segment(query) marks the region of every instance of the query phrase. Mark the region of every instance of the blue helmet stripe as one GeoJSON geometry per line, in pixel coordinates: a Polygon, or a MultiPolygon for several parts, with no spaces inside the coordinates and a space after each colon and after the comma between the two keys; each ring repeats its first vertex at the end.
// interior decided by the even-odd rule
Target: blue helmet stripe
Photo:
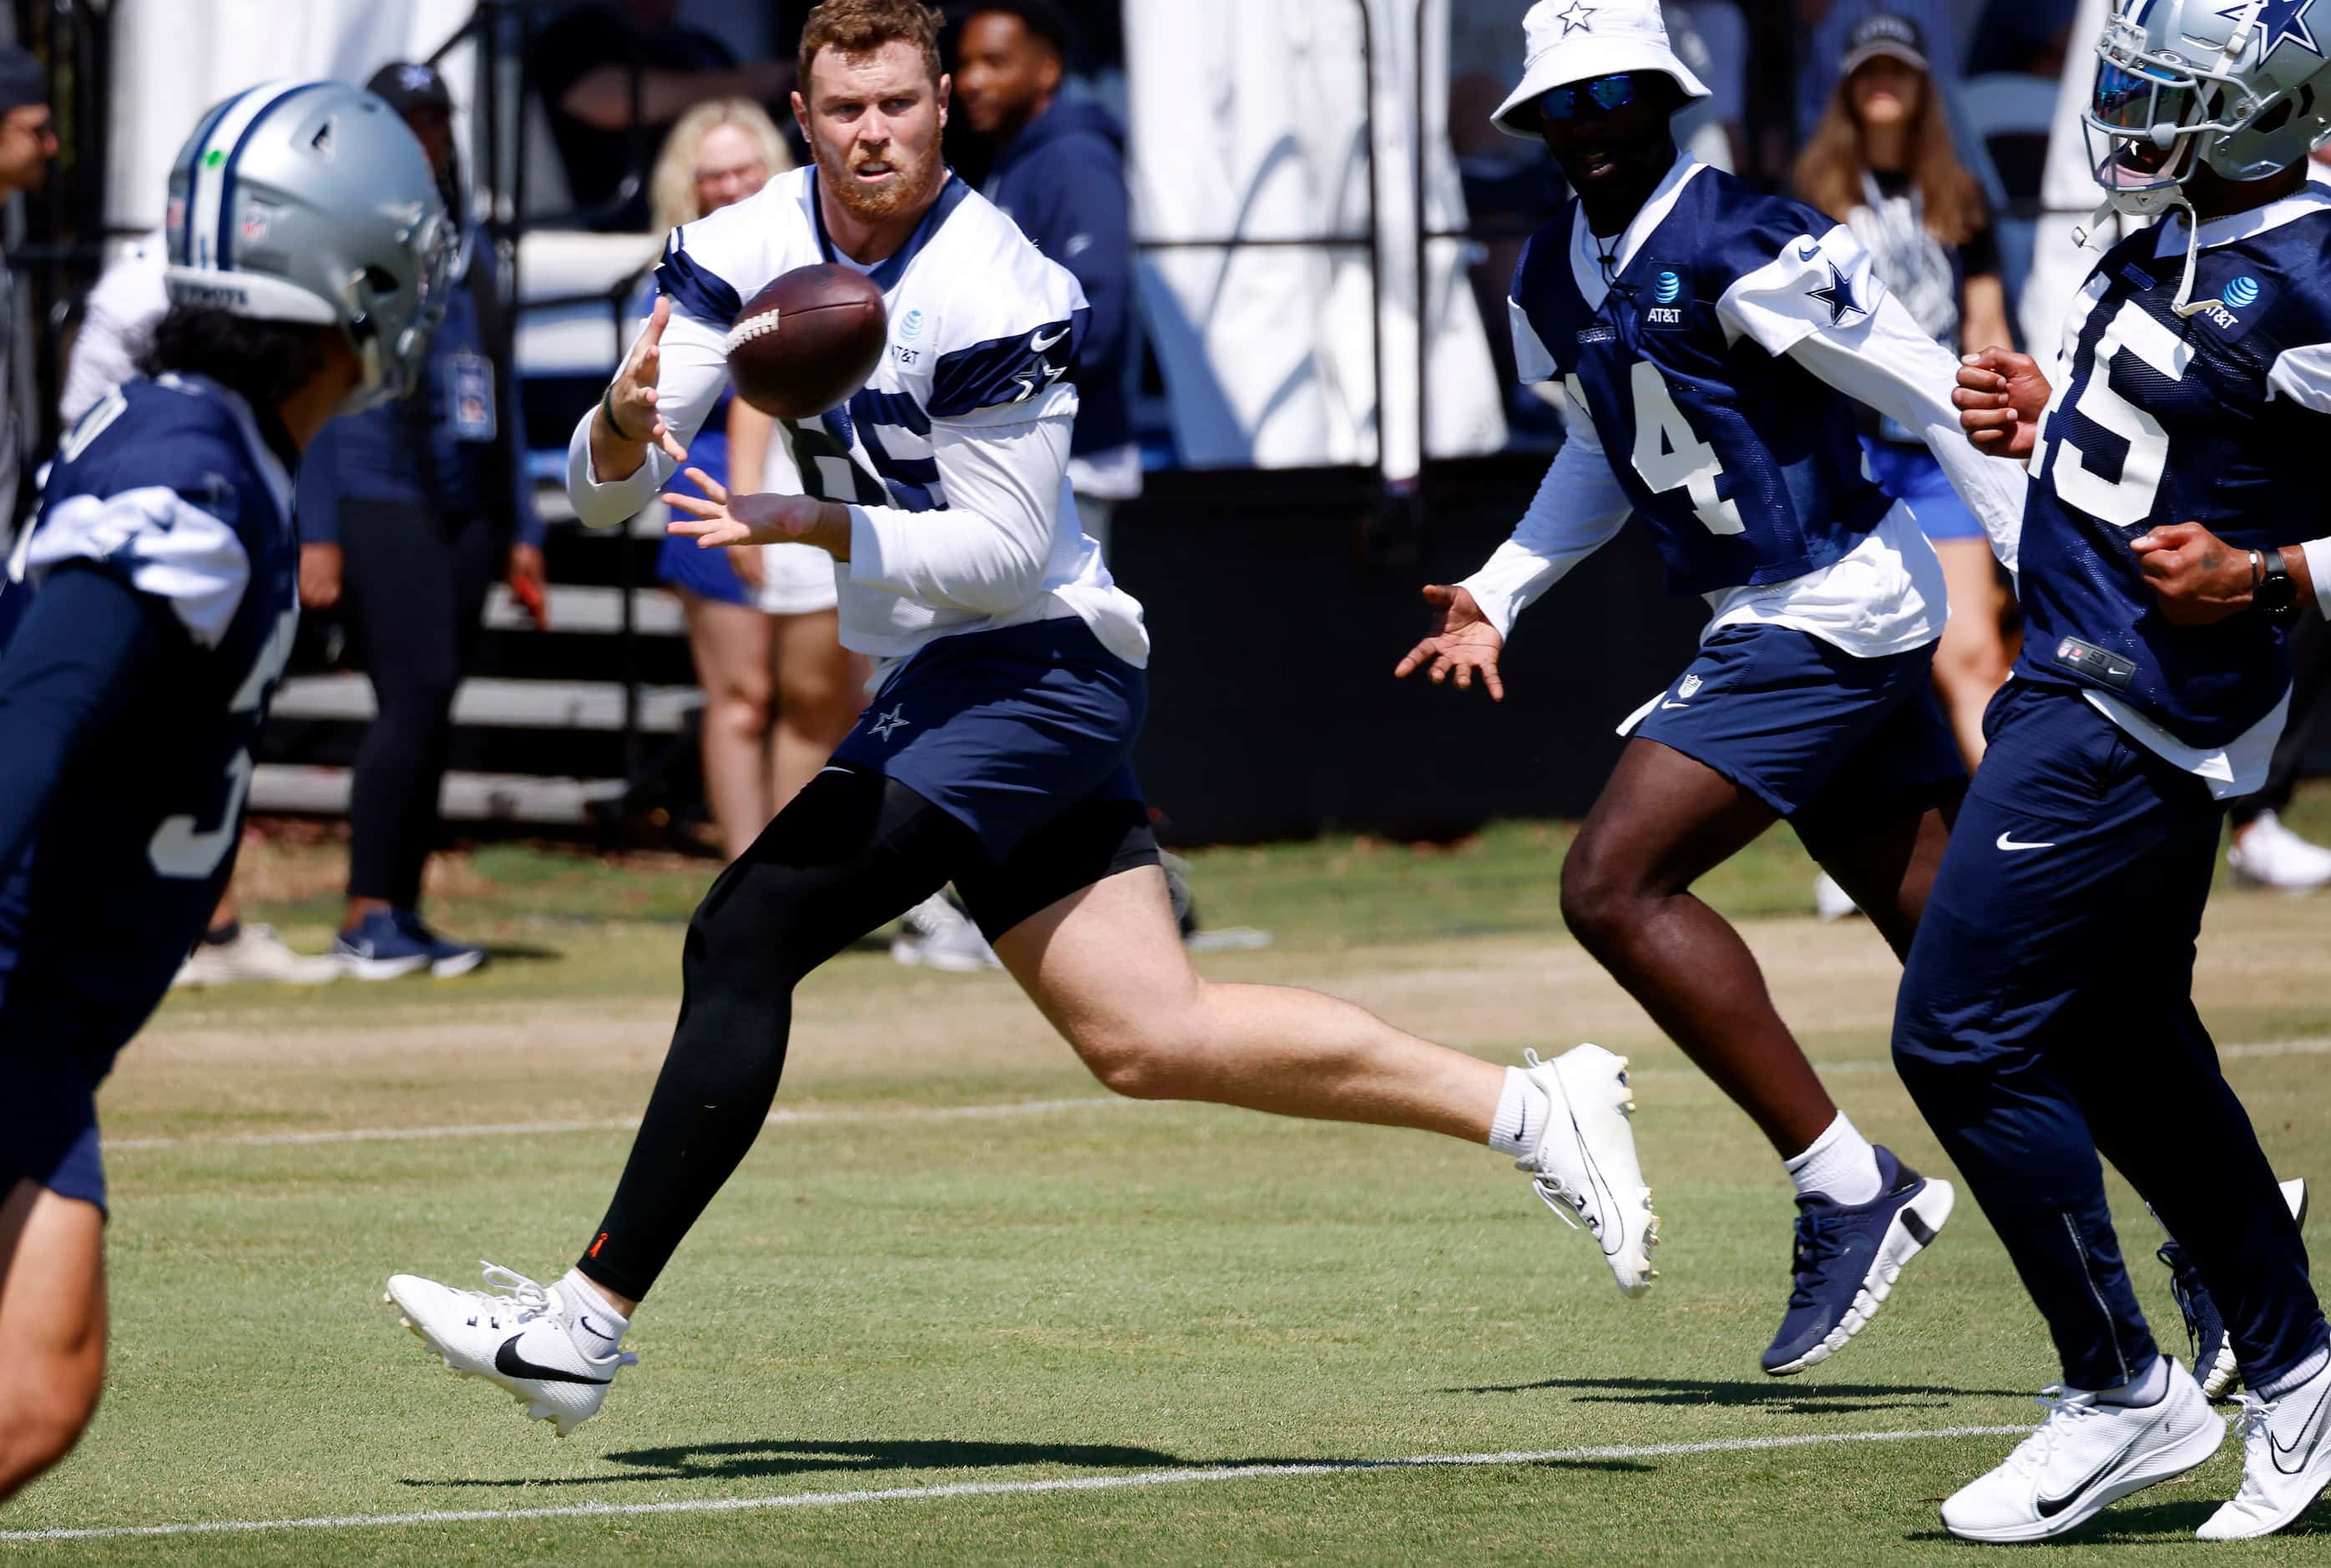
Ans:
{"type": "Polygon", "coordinates": [[[218,258],[214,265],[222,271],[233,271],[233,204],[236,187],[239,159],[255,134],[276,109],[291,99],[331,83],[308,81],[279,94],[251,118],[223,166],[217,214],[218,258]]]}
{"type": "Polygon", "coordinates": [[[190,156],[184,171],[186,177],[186,197],[179,225],[168,236],[169,261],[179,265],[193,265],[193,237],[195,227],[194,186],[209,137],[232,109],[250,90],[243,93],[233,94],[212,108],[200,122],[187,144],[190,156]]]}

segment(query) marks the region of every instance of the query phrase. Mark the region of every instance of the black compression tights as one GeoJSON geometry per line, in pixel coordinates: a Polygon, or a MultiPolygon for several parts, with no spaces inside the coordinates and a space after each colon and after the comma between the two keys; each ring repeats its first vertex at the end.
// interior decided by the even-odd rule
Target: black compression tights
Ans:
{"type": "Polygon", "coordinates": [[[771,1107],[785,1058],[793,987],[817,965],[930,895],[980,855],[970,830],[911,790],[877,774],[836,770],[820,774],[713,885],[689,924],[683,959],[683,996],[674,1037],[611,1206],[578,1266],[589,1278],[633,1299],[643,1298],[679,1243],[756,1140],[771,1107]]]}

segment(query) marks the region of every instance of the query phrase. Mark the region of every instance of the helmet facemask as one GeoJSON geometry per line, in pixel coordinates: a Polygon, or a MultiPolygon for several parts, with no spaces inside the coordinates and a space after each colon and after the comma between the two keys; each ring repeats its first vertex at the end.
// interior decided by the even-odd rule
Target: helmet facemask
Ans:
{"type": "Polygon", "coordinates": [[[352,274],[346,286],[346,336],[361,368],[361,380],[338,410],[342,415],[355,413],[409,395],[417,386],[431,337],[442,318],[453,262],[454,235],[442,211],[418,214],[399,236],[411,261],[410,281],[402,283],[383,268],[372,268],[352,274]]]}
{"type": "MultiPolygon", "coordinates": [[[[2247,128],[2283,96],[2279,90],[2260,99],[2241,78],[2187,61],[2177,54],[2147,51],[2142,31],[2117,16],[2096,48],[2101,62],[2091,102],[2083,118],[2093,176],[2114,210],[2129,216],[2152,217],[2187,203],[2184,188],[2198,168],[2212,163],[2210,141],[2247,128]]],[[[2220,169],[2235,179],[2253,176],[2220,169]]]]}

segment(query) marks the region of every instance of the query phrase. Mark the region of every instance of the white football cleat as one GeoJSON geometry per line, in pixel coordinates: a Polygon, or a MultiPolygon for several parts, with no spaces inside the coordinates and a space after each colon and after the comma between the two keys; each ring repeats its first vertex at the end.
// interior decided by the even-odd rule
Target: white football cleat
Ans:
{"type": "Polygon", "coordinates": [[[2186,1368],[2168,1360],[2169,1391],[2148,1407],[2098,1403],[2094,1393],[2050,1387],[2038,1397],[2048,1417],[2001,1465],[1957,1491],[1942,1505],[1941,1520],[1950,1534],[1972,1541],[2007,1543],[2042,1540],[2070,1531],[2123,1497],[2193,1468],[2207,1460],[2222,1443],[2227,1430],[2186,1368]]]}
{"type": "Polygon", "coordinates": [[[1527,1074],[1546,1092],[1551,1109],[1547,1126],[1539,1132],[1534,1155],[1517,1162],[1517,1168],[1531,1174],[1534,1189],[1558,1217],[1594,1236],[1622,1292],[1632,1297],[1644,1294],[1656,1278],[1648,1253],[1659,1242],[1659,1222],[1642,1179],[1629,1117],[1633,1109],[1624,1059],[1592,1043],[1579,1045],[1550,1062],[1541,1062],[1534,1050],[1526,1052],[1527,1074]]]}
{"type": "Polygon", "coordinates": [[[2205,1541],[2248,1538],[2271,1534],[2298,1519],[2331,1482],[2331,1364],[2310,1379],[2273,1402],[2244,1393],[2237,1424],[2245,1443],[2243,1476],[2238,1493],[2196,1531],[2205,1541]]]}
{"type": "Polygon", "coordinates": [[[2308,841],[2281,822],[2275,812],[2266,810],[2235,834],[2226,855],[2237,885],[2268,888],[2292,894],[2310,893],[2331,882],[2331,851],[2308,841]]]}
{"type": "Polygon", "coordinates": [[[1001,968],[1001,962],[969,916],[956,908],[941,889],[910,909],[901,918],[900,929],[891,941],[891,955],[896,962],[908,966],[926,966],[949,973],[976,973],[1001,968]]]}
{"type": "Polygon", "coordinates": [[[341,966],[328,955],[308,955],[298,953],[282,941],[271,925],[245,922],[233,940],[223,943],[198,942],[172,981],[173,987],[203,987],[252,982],[267,982],[306,986],[330,983],[340,976],[341,966]]]}
{"type": "Polygon", "coordinates": [[[557,1291],[490,1262],[482,1266],[488,1285],[507,1287],[509,1294],[456,1289],[425,1278],[402,1274],[390,1277],[384,1299],[399,1307],[404,1325],[441,1356],[449,1372],[483,1378],[511,1392],[533,1420],[549,1420],[562,1439],[598,1411],[616,1370],[637,1364],[637,1356],[626,1351],[594,1358],[579,1351],[570,1326],[568,1307],[557,1291]]]}

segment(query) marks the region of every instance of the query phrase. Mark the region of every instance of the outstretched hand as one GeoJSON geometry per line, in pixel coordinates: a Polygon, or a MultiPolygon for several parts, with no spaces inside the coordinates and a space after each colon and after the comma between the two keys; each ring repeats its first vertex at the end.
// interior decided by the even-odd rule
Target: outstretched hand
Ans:
{"type": "Polygon", "coordinates": [[[1439,613],[1434,631],[1418,642],[1395,666],[1394,678],[1404,678],[1421,669],[1436,686],[1453,675],[1459,689],[1470,689],[1477,673],[1491,699],[1501,701],[1505,691],[1498,666],[1504,638],[1481,611],[1473,595],[1465,587],[1434,584],[1422,589],[1424,600],[1439,613]]]}
{"type": "Polygon", "coordinates": [[[700,495],[668,491],[660,498],[677,514],[667,524],[668,534],[695,538],[700,547],[754,546],[799,542],[817,546],[841,560],[849,560],[850,529],[848,510],[809,497],[767,493],[734,494],[701,469],[689,468],[686,476],[704,492],[700,495]]]}
{"type": "Polygon", "coordinates": [[[659,297],[644,330],[635,341],[604,394],[599,414],[594,420],[591,435],[595,473],[603,480],[623,477],[637,470],[650,444],[658,447],[677,461],[685,462],[686,453],[666,424],[658,407],[661,337],[671,315],[669,297],[659,297]]]}
{"type": "Polygon", "coordinates": [[[1963,356],[1952,397],[1970,442],[1984,453],[2020,461],[2028,458],[2038,440],[2038,423],[2051,395],[2051,386],[2031,356],[1995,346],[1963,356]]]}

